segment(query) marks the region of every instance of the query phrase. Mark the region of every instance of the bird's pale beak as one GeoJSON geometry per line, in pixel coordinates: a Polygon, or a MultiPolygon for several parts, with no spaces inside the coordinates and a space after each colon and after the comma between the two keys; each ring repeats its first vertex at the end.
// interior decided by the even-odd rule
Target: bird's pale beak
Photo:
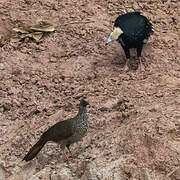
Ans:
{"type": "Polygon", "coordinates": [[[108,45],[112,40],[112,31],[105,44],[106,45],[108,45]]]}

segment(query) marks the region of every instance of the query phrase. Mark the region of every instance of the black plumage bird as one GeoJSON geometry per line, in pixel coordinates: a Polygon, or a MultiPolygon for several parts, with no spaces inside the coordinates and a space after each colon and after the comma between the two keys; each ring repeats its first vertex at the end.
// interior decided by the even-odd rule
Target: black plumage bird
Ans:
{"type": "Polygon", "coordinates": [[[141,58],[141,54],[145,38],[146,39],[148,39],[153,32],[152,29],[152,25],[146,17],[140,14],[140,12],[130,12],[119,16],[115,21],[114,25],[114,29],[111,33],[107,41],[106,40],[106,45],[115,40],[119,42],[121,45],[125,53],[127,59],[125,64],[124,69],[126,72],[128,69],[128,64],[130,57],[130,49],[132,48],[136,48],[137,52],[137,56],[140,62],[139,67],[140,70],[144,70],[144,66],[143,66],[141,58]]]}

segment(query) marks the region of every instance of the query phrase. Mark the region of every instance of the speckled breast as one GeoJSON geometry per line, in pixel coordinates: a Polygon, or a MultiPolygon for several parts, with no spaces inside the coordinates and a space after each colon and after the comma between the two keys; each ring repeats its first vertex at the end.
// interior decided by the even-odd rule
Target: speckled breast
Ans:
{"type": "Polygon", "coordinates": [[[71,137],[69,140],[71,144],[72,143],[79,141],[86,135],[88,128],[88,118],[87,114],[84,114],[83,117],[82,117],[78,119],[82,119],[81,120],[77,122],[75,129],[75,133],[71,137]]]}

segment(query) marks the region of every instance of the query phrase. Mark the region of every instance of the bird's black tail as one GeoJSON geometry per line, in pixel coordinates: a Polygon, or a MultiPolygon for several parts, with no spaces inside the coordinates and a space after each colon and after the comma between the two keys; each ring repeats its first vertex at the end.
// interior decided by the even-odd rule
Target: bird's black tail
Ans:
{"type": "Polygon", "coordinates": [[[150,35],[154,33],[152,23],[151,25],[151,21],[150,23],[148,19],[146,19],[146,26],[145,39],[147,39],[151,36],[150,35]]]}
{"type": "Polygon", "coordinates": [[[48,141],[44,140],[46,139],[40,138],[40,140],[31,148],[27,154],[23,159],[23,160],[28,161],[32,160],[40,151],[46,143],[48,141]]]}

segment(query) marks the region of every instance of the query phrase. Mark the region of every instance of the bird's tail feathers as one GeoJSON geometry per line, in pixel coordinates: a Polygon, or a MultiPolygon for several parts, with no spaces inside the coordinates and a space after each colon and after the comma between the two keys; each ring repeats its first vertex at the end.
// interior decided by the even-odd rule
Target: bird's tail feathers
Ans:
{"type": "Polygon", "coordinates": [[[23,160],[28,161],[33,159],[40,151],[46,143],[48,141],[44,140],[46,139],[40,138],[40,140],[31,148],[27,154],[23,159],[23,160]]]}

